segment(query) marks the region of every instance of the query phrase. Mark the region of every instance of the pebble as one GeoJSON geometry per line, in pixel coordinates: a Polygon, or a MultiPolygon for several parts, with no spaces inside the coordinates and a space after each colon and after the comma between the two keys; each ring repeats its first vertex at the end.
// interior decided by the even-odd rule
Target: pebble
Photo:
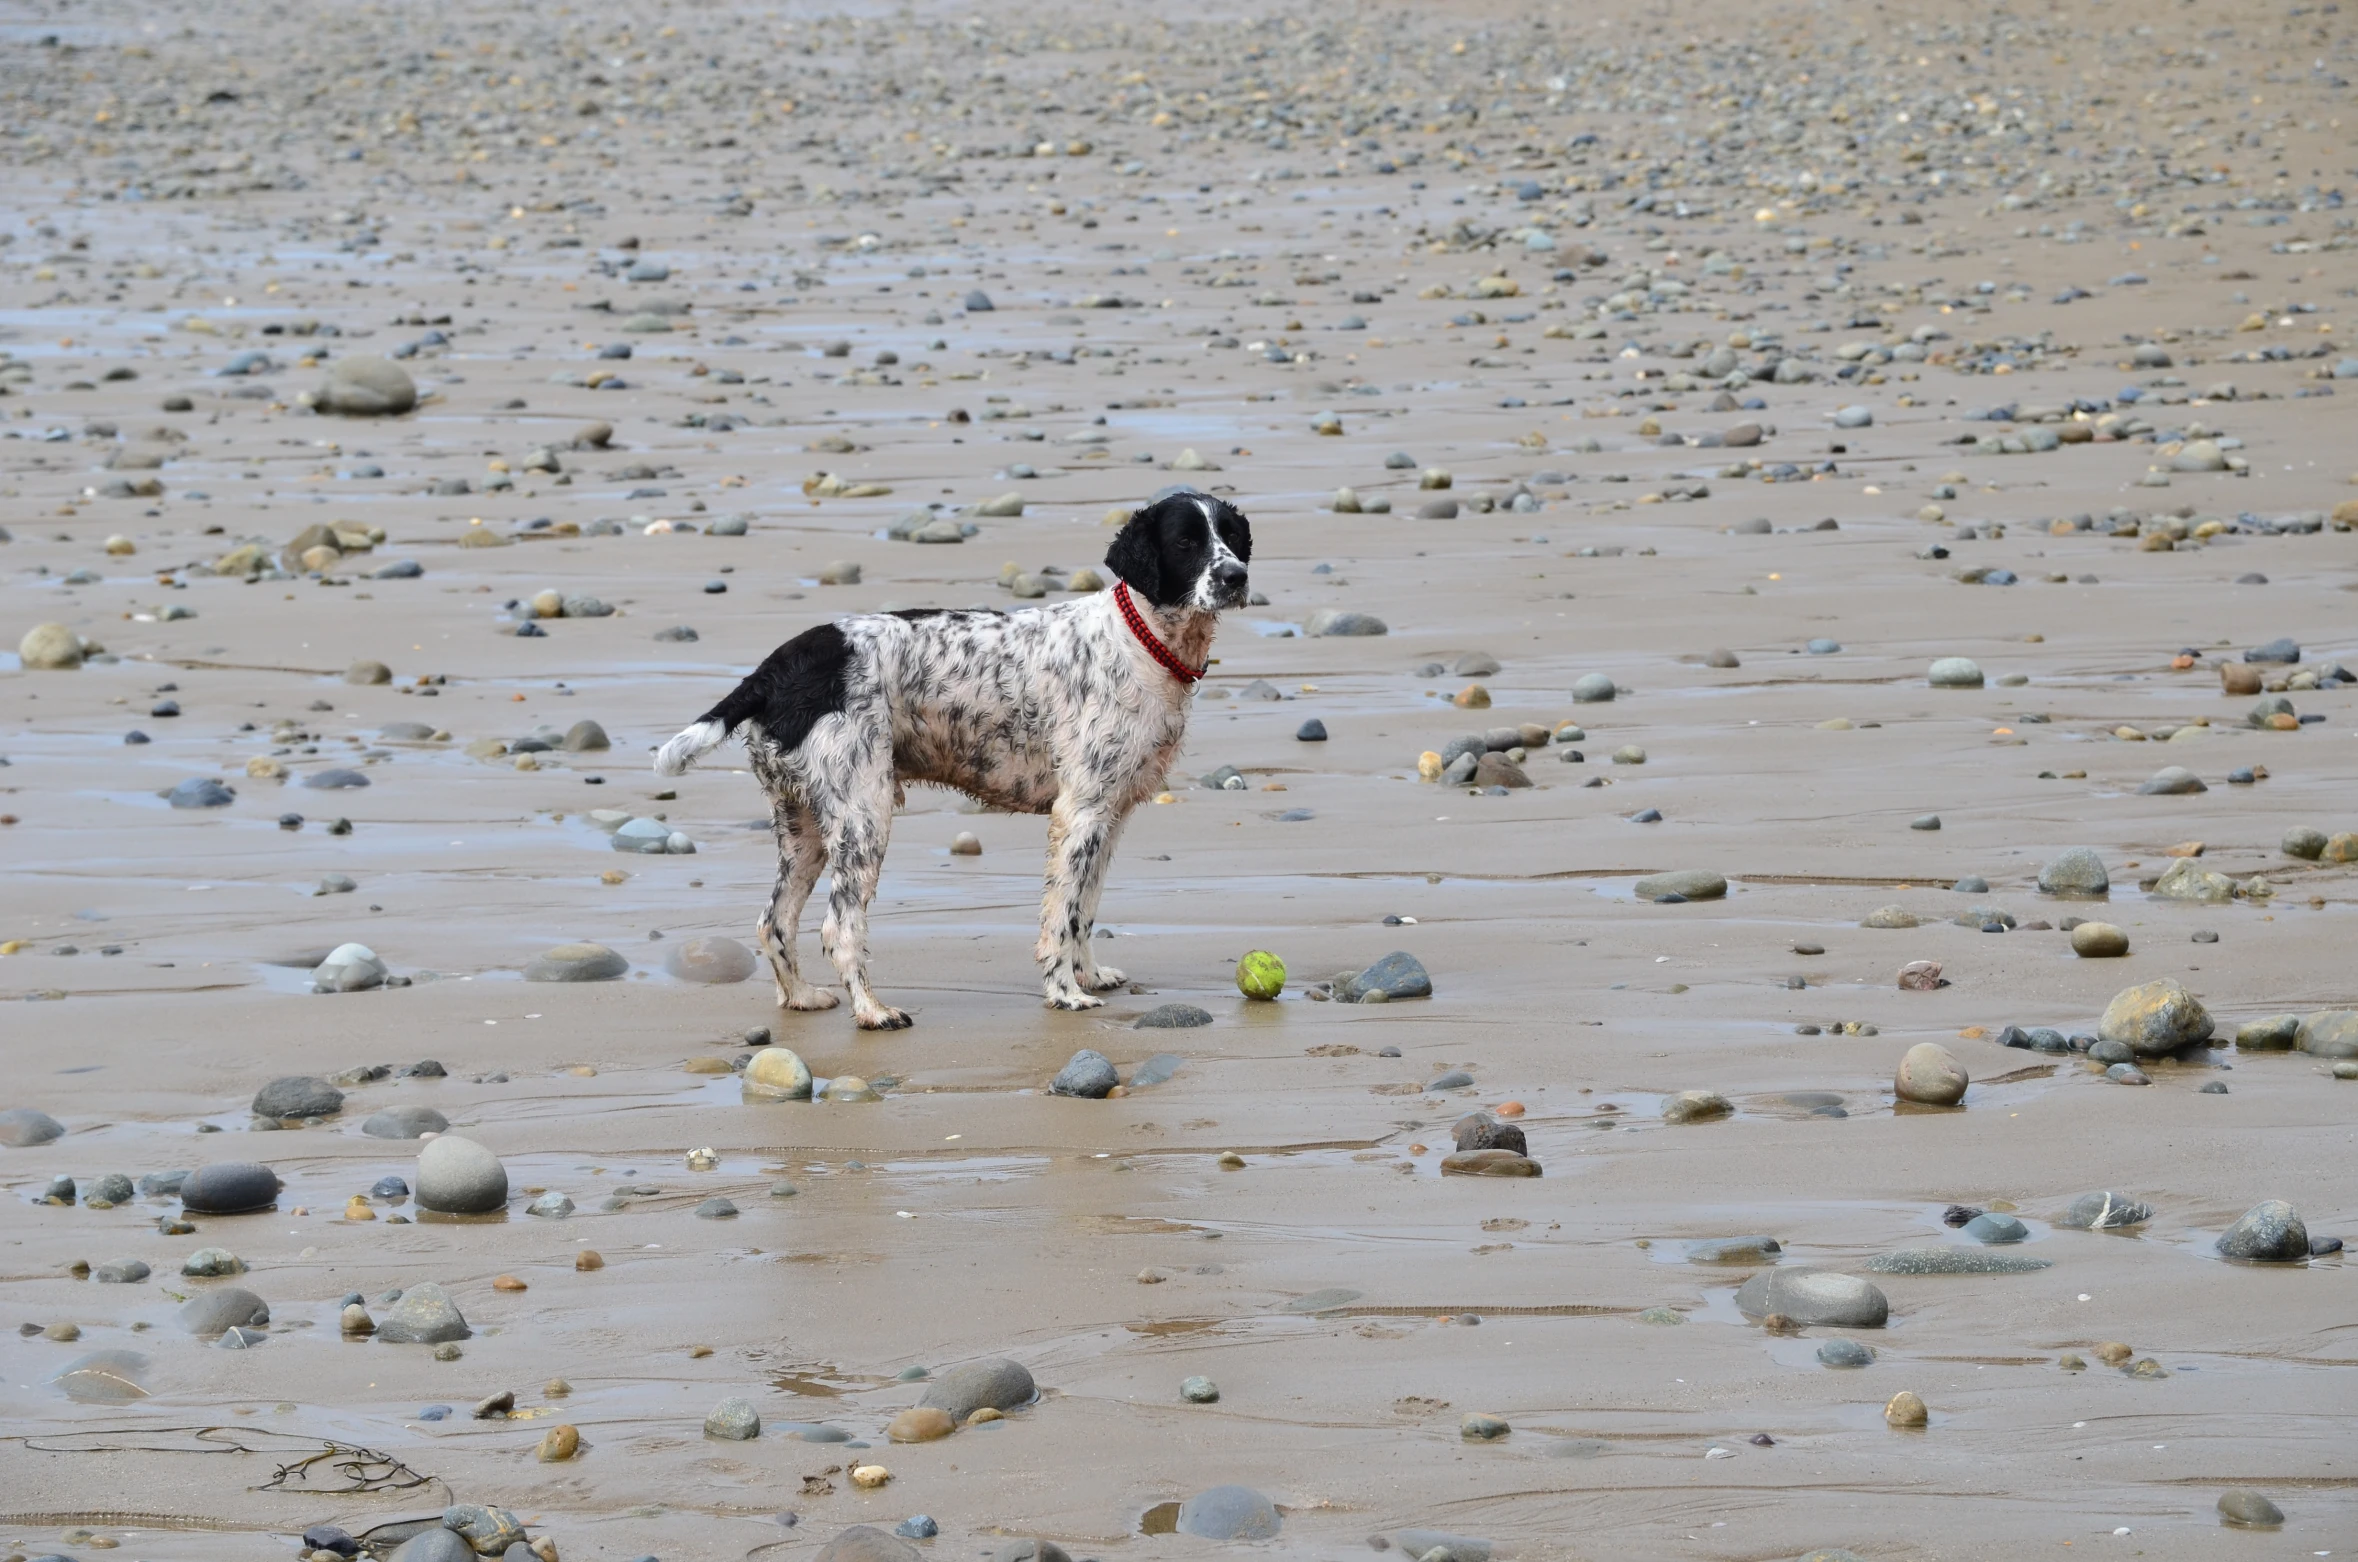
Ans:
{"type": "Polygon", "coordinates": [[[362,1122],[361,1132],[371,1137],[395,1140],[414,1140],[429,1134],[443,1134],[450,1126],[445,1115],[433,1108],[415,1104],[403,1104],[384,1108],[372,1114],[362,1122]]]}
{"type": "Polygon", "coordinates": [[[1403,1556],[1416,1562],[1426,1562],[1437,1552],[1442,1553],[1439,1562],[1492,1562],[1496,1549],[1492,1540],[1418,1528],[1396,1530],[1391,1538],[1403,1556]]]}
{"type": "Polygon", "coordinates": [[[244,1213],[270,1208],[275,1202],[281,1187],[280,1178],[266,1166],[249,1162],[223,1162],[202,1167],[190,1173],[180,1185],[179,1194],[183,1209],[192,1214],[223,1215],[244,1213]]]}
{"type": "Polygon", "coordinates": [[[1927,1407],[1922,1399],[1912,1391],[1902,1390],[1891,1397],[1884,1408],[1884,1417],[1888,1424],[1896,1428],[1909,1429],[1926,1427],[1929,1419],[1927,1407]]]}
{"type": "Polygon", "coordinates": [[[32,1108],[19,1107],[0,1110],[0,1146],[11,1148],[31,1148],[51,1142],[65,1134],[64,1126],[45,1112],[32,1108]]]}
{"type": "Polygon", "coordinates": [[[2084,958],[2115,958],[2127,955],[2130,947],[2126,932],[2113,924],[2086,920],[2074,927],[2069,935],[2073,953],[2084,958]]]}
{"type": "Polygon", "coordinates": [[[1934,660],[1929,666],[1928,677],[1931,687],[1977,689],[1984,686],[1984,674],[1978,664],[1968,658],[1958,657],[1947,657],[1934,660]]]}
{"type": "Polygon", "coordinates": [[[271,1081],[259,1090],[253,1100],[251,1110],[256,1117],[279,1119],[324,1117],[339,1114],[344,1099],[343,1093],[324,1080],[311,1076],[286,1076],[271,1081]]]}
{"type": "Polygon", "coordinates": [[[2109,877],[2101,858],[2092,848],[2076,847],[2065,850],[2041,866],[2037,885],[2042,893],[2067,898],[2099,898],[2109,894],[2109,877]]]}
{"type": "Polygon", "coordinates": [[[123,1258],[93,1266],[89,1277],[94,1283],[133,1284],[145,1281],[151,1273],[150,1266],[137,1258],[123,1258]]]}
{"type": "Polygon", "coordinates": [[[1724,898],[1727,892],[1727,881],[1721,874],[1701,869],[1688,869],[1644,876],[1634,882],[1633,891],[1640,900],[1657,901],[1667,895],[1677,895],[1688,902],[1724,898]]]}
{"type": "Polygon", "coordinates": [[[261,1328],[270,1322],[270,1308],[257,1294],[241,1288],[230,1287],[205,1292],[191,1298],[179,1308],[176,1318],[186,1332],[201,1337],[215,1337],[233,1328],[261,1328]]]}
{"type": "Polygon", "coordinates": [[[2310,1055],[2333,1060],[2358,1059],[2358,1009],[2318,1010],[2301,1017],[2296,1035],[2299,1049],[2310,1055]]]}
{"type": "Polygon", "coordinates": [[[1083,1049],[1076,1052],[1056,1075],[1050,1085],[1051,1094],[1103,1100],[1120,1082],[1115,1067],[1103,1054],[1091,1049],[1083,1049]]]}
{"type": "Polygon", "coordinates": [[[1181,1533],[1217,1541],[1255,1541],[1272,1539],[1279,1533],[1282,1521],[1273,1503],[1261,1492],[1239,1485],[1222,1485],[1195,1494],[1181,1502],[1175,1524],[1181,1533]]]}
{"type": "Polygon", "coordinates": [[[1783,1250],[1779,1240],[1765,1235],[1755,1235],[1703,1240],[1689,1244],[1686,1255],[1688,1262],[1698,1264],[1730,1264],[1753,1265],[1776,1262],[1783,1250]]]}
{"type": "Polygon", "coordinates": [[[742,1096],[748,1102],[778,1102],[808,1100],[812,1096],[813,1078],[805,1062],[792,1050],[781,1047],[763,1047],[748,1061],[743,1075],[742,1096]]]}
{"type": "Polygon", "coordinates": [[[1816,1353],[1818,1361],[1826,1367],[1843,1369],[1862,1368],[1872,1364],[1876,1354],[1872,1348],[1852,1340],[1841,1338],[1832,1338],[1820,1343],[1816,1353]]]}
{"type": "Polygon", "coordinates": [[[1133,1024],[1133,1028],[1195,1028],[1212,1024],[1214,1016],[1200,1007],[1183,1003],[1169,1003],[1157,1007],[1140,1016],[1133,1024]]]}
{"type": "Polygon", "coordinates": [[[1309,615],[1302,628],[1306,637],[1365,637],[1386,635],[1389,631],[1385,621],[1371,614],[1334,609],[1320,609],[1309,615]]]}
{"type": "Polygon", "coordinates": [[[574,1459],[581,1452],[582,1442],[578,1429],[570,1424],[560,1423],[549,1428],[543,1435],[536,1452],[538,1463],[560,1463],[574,1459]]]}
{"type": "Polygon", "coordinates": [[[868,1525],[853,1525],[835,1536],[816,1555],[814,1562],[919,1562],[924,1553],[907,1541],[868,1525]]]}
{"type": "Polygon", "coordinates": [[[954,837],[948,850],[952,856],[978,856],[982,854],[982,844],[977,836],[971,832],[960,831],[954,837]]]}
{"type": "Polygon", "coordinates": [[[2138,788],[2139,795],[2187,795],[2205,792],[2209,788],[2190,770],[2181,766],[2168,766],[2158,771],[2138,788]]]}
{"type": "Polygon", "coordinates": [[[387,964],[367,946],[359,943],[345,943],[335,947],[313,970],[313,991],[323,993],[345,993],[375,989],[384,986],[390,973],[387,964]]]}
{"type": "Polygon", "coordinates": [[[734,939],[720,935],[704,935],[673,943],[666,957],[665,970],[676,979],[700,985],[723,985],[745,981],[755,973],[757,962],[754,952],[734,939]]]}
{"type": "Polygon", "coordinates": [[[1726,1097],[1716,1092],[1696,1089],[1684,1091],[1662,1098],[1661,1112],[1664,1123],[1679,1124],[1716,1120],[1731,1115],[1734,1109],[1726,1097]]]}
{"type": "Polygon", "coordinates": [[[440,1283],[422,1282],[405,1288],[377,1327],[377,1338],[388,1342],[439,1345],[468,1338],[473,1333],[457,1306],[440,1283]]]}
{"type": "Polygon", "coordinates": [[[416,384],[400,365],[380,356],[362,354],[336,359],[324,384],[311,396],[312,404],[321,413],[359,417],[394,416],[412,412],[419,402],[416,384]]]}
{"type": "Polygon", "coordinates": [[[1186,1378],[1180,1385],[1181,1398],[1191,1403],[1207,1404],[1219,1402],[1220,1390],[1210,1378],[1198,1375],[1186,1378]]]}
{"type": "Polygon", "coordinates": [[[467,1540],[450,1529],[438,1526],[422,1530],[405,1541],[393,1552],[387,1562],[476,1562],[476,1553],[467,1540]]]}
{"type": "Polygon", "coordinates": [[[1925,1105],[1952,1106],[1962,1102],[1970,1080],[1963,1066],[1949,1050],[1937,1043],[1923,1042],[1912,1046],[1904,1055],[1895,1074],[1895,1091],[1899,1099],[1925,1105]]]}
{"type": "Polygon", "coordinates": [[[2216,1509],[2224,1523],[2237,1527],[2279,1527],[2286,1521],[2283,1511],[2265,1494],[2249,1488],[2232,1488],[2222,1493],[2217,1500],[2216,1509]]]}
{"type": "Polygon", "coordinates": [[[921,1443],[948,1437],[956,1430],[956,1421],[945,1411],[936,1407],[918,1406],[901,1411],[892,1418],[886,1429],[887,1438],[894,1443],[921,1443]]]}
{"type": "Polygon", "coordinates": [[[1982,1242],[1994,1244],[2017,1243],[2027,1239],[2029,1231],[2024,1223],[2010,1215],[1994,1212],[1985,1212],[1971,1217],[1962,1227],[1964,1234],[1982,1242]]]}
{"type": "Polygon", "coordinates": [[[245,1272],[245,1265],[232,1251],[216,1246],[209,1246],[195,1250],[183,1261],[180,1271],[184,1276],[200,1278],[215,1278],[245,1272]]]}
{"type": "Polygon", "coordinates": [[[28,671],[47,670],[76,670],[83,665],[86,654],[82,638],[66,625],[52,622],[36,625],[20,638],[19,653],[21,666],[28,671]]]}
{"type": "Polygon", "coordinates": [[[1608,675],[1601,673],[1589,673],[1576,680],[1571,689],[1572,699],[1577,703],[1604,703],[1614,701],[1618,691],[1614,680],[1608,675]]]}
{"type": "Polygon", "coordinates": [[[2099,1039],[2122,1041],[2139,1057],[2158,1057],[2174,1054],[2206,1041],[2213,1033],[2213,1020],[2202,1004],[2175,980],[2166,978],[2124,989],[2109,1002],[2098,1028],[2099,1039]]]}
{"type": "Polygon", "coordinates": [[[1883,1292],[1867,1281],[1832,1271],[1807,1267],[1780,1267],[1754,1275],[1739,1288],[1734,1301],[1745,1316],[1758,1319],[1778,1313],[1803,1326],[1883,1328],[1890,1310],[1883,1292]]]}
{"type": "Polygon", "coordinates": [[[1507,1437],[1511,1431],[1511,1425],[1501,1417],[1470,1412],[1461,1419],[1460,1429],[1461,1439],[1465,1441],[1481,1442],[1496,1441],[1507,1437]]]}
{"type": "Polygon", "coordinates": [[[1363,970],[1339,975],[1333,983],[1332,1001],[1343,1003],[1387,1002],[1403,998],[1430,997],[1433,990],[1430,976],[1417,958],[1406,951],[1393,951],[1363,970]]]}
{"type": "Polygon", "coordinates": [[[710,1438],[733,1441],[748,1441],[760,1437],[761,1419],[750,1401],[741,1397],[729,1397],[721,1400],[708,1414],[704,1421],[704,1434],[710,1438]]]}
{"type": "Polygon", "coordinates": [[[164,794],[170,806],[176,809],[200,809],[230,806],[235,800],[235,792],[220,781],[210,778],[194,778],[177,783],[164,794]]]}
{"type": "Polygon", "coordinates": [[[2244,1213],[2217,1240],[2217,1250],[2222,1256],[2251,1262],[2288,1263],[2305,1261],[2311,1255],[2311,1241],[2304,1223],[2291,1205],[2281,1200],[2266,1200],[2244,1213]]]}
{"type": "Polygon", "coordinates": [[[504,1207],[509,1187],[508,1174],[496,1154],[475,1141],[446,1133],[427,1143],[418,1155],[415,1198],[420,1209],[457,1214],[486,1214],[504,1207]]]}
{"type": "Polygon", "coordinates": [[[617,979],[627,974],[630,965],[626,958],[608,947],[593,943],[571,943],[553,947],[527,963],[522,973],[525,981],[552,983],[603,981],[617,979]]]}
{"type": "Polygon", "coordinates": [[[1017,1362],[997,1357],[949,1369],[931,1382],[919,1405],[941,1409],[962,1423],[978,1409],[1011,1410],[1030,1403],[1038,1392],[1031,1373],[1017,1362]]]}

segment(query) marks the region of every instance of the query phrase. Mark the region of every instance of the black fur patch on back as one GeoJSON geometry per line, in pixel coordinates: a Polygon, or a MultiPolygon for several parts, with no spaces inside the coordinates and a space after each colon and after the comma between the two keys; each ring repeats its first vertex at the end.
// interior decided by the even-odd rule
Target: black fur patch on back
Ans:
{"type": "Polygon", "coordinates": [[[702,719],[720,721],[732,732],[747,721],[757,723],[769,740],[783,752],[797,751],[821,717],[845,710],[852,647],[839,626],[829,623],[813,627],[778,647],[702,719]]]}

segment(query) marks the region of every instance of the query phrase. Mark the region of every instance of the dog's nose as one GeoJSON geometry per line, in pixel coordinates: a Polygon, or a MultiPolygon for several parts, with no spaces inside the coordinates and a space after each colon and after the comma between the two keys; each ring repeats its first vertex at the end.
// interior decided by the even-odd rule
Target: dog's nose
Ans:
{"type": "Polygon", "coordinates": [[[1211,574],[1215,584],[1224,591],[1237,591],[1243,588],[1247,579],[1247,571],[1244,565],[1234,560],[1224,560],[1215,566],[1211,574]]]}

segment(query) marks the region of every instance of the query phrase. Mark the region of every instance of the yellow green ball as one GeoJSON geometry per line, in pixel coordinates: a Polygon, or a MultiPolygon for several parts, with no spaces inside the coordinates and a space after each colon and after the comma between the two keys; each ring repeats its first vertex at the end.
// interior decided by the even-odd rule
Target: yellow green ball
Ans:
{"type": "Polygon", "coordinates": [[[1258,950],[1249,953],[1238,962],[1235,979],[1238,989],[1249,998],[1272,1001],[1283,991],[1287,973],[1284,962],[1276,954],[1258,950]]]}

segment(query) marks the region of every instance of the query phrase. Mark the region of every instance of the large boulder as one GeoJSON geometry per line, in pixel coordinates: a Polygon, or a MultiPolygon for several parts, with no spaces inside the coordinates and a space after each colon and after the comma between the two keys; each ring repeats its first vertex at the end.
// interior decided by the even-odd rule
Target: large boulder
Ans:
{"type": "Polygon", "coordinates": [[[445,1133],[426,1144],[418,1156],[415,1197],[420,1209],[457,1214],[481,1214],[504,1208],[509,1182],[505,1168],[493,1152],[472,1140],[445,1133]]]}
{"type": "Polygon", "coordinates": [[[2332,1059],[2358,1058],[2358,1009],[2315,1011],[2300,1018],[2296,1034],[2299,1049],[2312,1055],[2332,1059]]]}

